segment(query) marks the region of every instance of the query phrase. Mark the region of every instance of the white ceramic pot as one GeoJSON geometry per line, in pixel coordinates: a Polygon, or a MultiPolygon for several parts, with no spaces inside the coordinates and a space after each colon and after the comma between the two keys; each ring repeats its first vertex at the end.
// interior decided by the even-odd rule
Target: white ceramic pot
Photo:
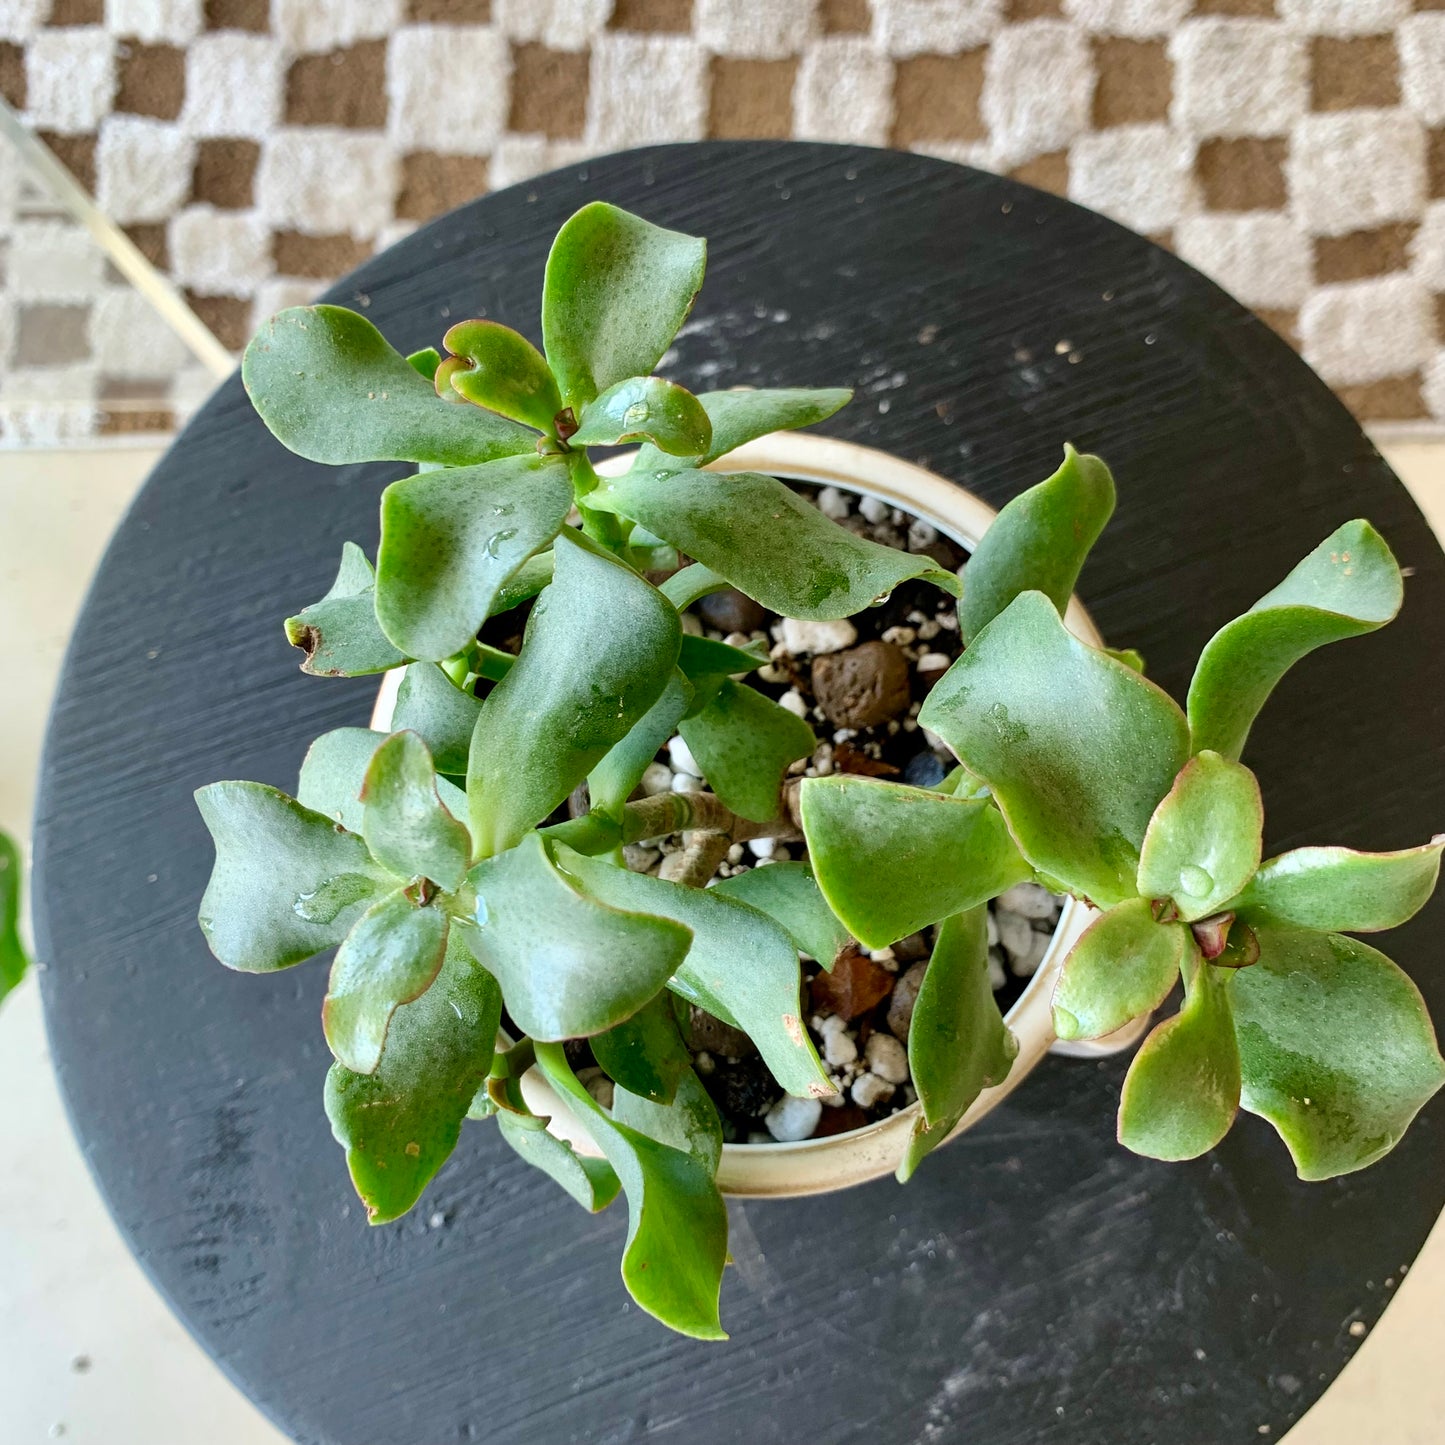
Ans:
{"type": "MultiPolygon", "coordinates": [[[[925,469],[872,448],[801,432],[779,432],[739,448],[711,467],[719,472],[752,471],[874,496],[925,520],[970,552],[994,519],[995,512],[979,498],[925,469]]],[[[901,1158],[919,1109],[917,1102],[884,1119],[852,1132],[795,1143],[725,1145],[717,1178],[726,1195],[781,1198],[829,1192],[893,1173],[901,1158]]],[[[1064,957],[1095,915],[1088,906],[1068,899],[1041,965],[1005,1018],[1020,1044],[1008,1077],[979,1096],[950,1137],[969,1129],[1007,1097],[1049,1052],[1098,1058],[1131,1047],[1149,1026],[1147,1017],[1104,1039],[1081,1044],[1057,1042],[1051,1026],[1050,999],[1064,957]]],[[[600,1152],[565,1103],[533,1069],[523,1080],[523,1093],[534,1112],[551,1117],[550,1130],[588,1156],[600,1152]]],[[[1093,645],[1103,643],[1092,621],[1075,596],[1064,618],[1072,633],[1093,645]]],[[[389,725],[400,671],[384,678],[371,725],[381,731],[389,725]]],[[[628,457],[611,459],[598,470],[613,472],[626,468],[628,457]]]]}

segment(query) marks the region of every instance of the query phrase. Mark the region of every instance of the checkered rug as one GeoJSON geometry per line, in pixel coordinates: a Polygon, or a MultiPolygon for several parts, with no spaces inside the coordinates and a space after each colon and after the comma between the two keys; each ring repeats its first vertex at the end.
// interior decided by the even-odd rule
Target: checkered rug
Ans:
{"type": "MultiPolygon", "coordinates": [[[[1294,343],[1364,421],[1445,420],[1445,0],[489,0],[0,0],[0,92],[233,350],[266,313],[300,300],[428,217],[481,193],[578,158],[649,142],[715,137],[794,137],[893,145],[981,165],[1071,197],[1151,236],[1218,280],[1294,343]]],[[[183,351],[80,233],[25,191],[0,170],[0,427],[22,437],[25,407],[73,391],[48,425],[66,435],[166,427],[185,406],[183,351]]]]}

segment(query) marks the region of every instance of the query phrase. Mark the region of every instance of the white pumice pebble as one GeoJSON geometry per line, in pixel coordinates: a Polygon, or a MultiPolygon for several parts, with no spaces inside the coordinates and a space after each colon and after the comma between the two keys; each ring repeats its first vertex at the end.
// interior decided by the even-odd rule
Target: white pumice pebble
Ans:
{"type": "Polygon", "coordinates": [[[952,659],[945,654],[934,652],[928,652],[919,658],[917,664],[918,670],[924,672],[936,671],[940,672],[945,671],[952,665],[952,659]]]}
{"type": "Polygon", "coordinates": [[[757,675],[760,680],[773,684],[779,684],[787,680],[789,674],[770,662],[757,669],[757,675]]]}
{"type": "Polygon", "coordinates": [[[731,864],[736,865],[743,861],[746,850],[743,844],[733,843],[729,848],[727,855],[727,861],[731,864]]]}
{"type": "Polygon", "coordinates": [[[1031,920],[1051,920],[1058,905],[1054,895],[1040,885],[1032,882],[1023,882],[1013,886],[997,897],[996,905],[1000,910],[1018,915],[1031,920]]]}
{"type": "Polygon", "coordinates": [[[845,728],[840,728],[834,732],[833,737],[834,744],[839,744],[851,740],[857,735],[855,729],[845,728]]]}
{"type": "Polygon", "coordinates": [[[942,629],[949,631],[956,631],[958,627],[958,619],[956,613],[950,611],[938,613],[936,619],[942,629]]]}
{"type": "Polygon", "coordinates": [[[785,845],[777,844],[772,855],[767,861],[774,863],[778,863],[791,861],[791,852],[785,845]]]}
{"type": "Polygon", "coordinates": [[[1039,932],[1032,932],[1029,947],[1019,955],[1010,955],[1010,971],[1017,977],[1031,977],[1038,969],[1049,946],[1050,935],[1039,932]]]}
{"type": "Polygon", "coordinates": [[[851,510],[850,500],[846,493],[837,488],[829,486],[821,489],[817,494],[815,499],[818,509],[826,516],[836,521],[848,516],[851,510]]]}
{"type": "Polygon", "coordinates": [[[703,635],[703,628],[699,619],[690,613],[684,612],[681,617],[681,629],[686,634],[699,637],[703,635]]]}
{"type": "Polygon", "coordinates": [[[941,629],[937,621],[932,619],[928,619],[919,624],[917,628],[917,637],[919,641],[927,642],[938,636],[941,629]]]}
{"type": "Polygon", "coordinates": [[[824,1057],[827,1063],[834,1066],[841,1066],[855,1061],[858,1055],[856,1042],[847,1032],[846,1021],[835,1016],[825,1020],[821,1031],[822,1035],[824,1057]]]}
{"type": "Polygon", "coordinates": [[[1028,919],[1018,914],[999,909],[996,914],[998,933],[1002,946],[1012,959],[1024,957],[1032,951],[1034,934],[1028,919]]]}
{"type": "Polygon", "coordinates": [[[706,1051],[701,1051],[693,1057],[693,1066],[698,1073],[705,1076],[713,1073],[716,1066],[711,1054],[706,1051]]]}
{"type": "Polygon", "coordinates": [[[907,1055],[903,1044],[891,1034],[879,1032],[870,1037],[865,1048],[865,1057],[871,1072],[890,1083],[895,1085],[907,1082],[909,1075],[907,1055]]]}
{"type": "Polygon", "coordinates": [[[991,908],[986,917],[987,946],[993,947],[999,945],[999,931],[996,916],[991,908]]]}
{"type": "Polygon", "coordinates": [[[774,854],[777,845],[774,839],[769,837],[761,837],[750,840],[747,845],[748,850],[757,858],[771,858],[774,854]]]}
{"type": "Polygon", "coordinates": [[[804,654],[822,655],[851,647],[857,640],[857,629],[846,619],[819,621],[784,618],[781,622],[781,640],[788,653],[795,655],[804,654]]]}
{"type": "Polygon", "coordinates": [[[869,951],[869,956],[872,961],[882,963],[893,962],[896,957],[894,949],[890,946],[869,951]]]}
{"type": "Polygon", "coordinates": [[[740,632],[732,632],[723,637],[723,641],[727,645],[739,648],[745,648],[751,645],[752,639],[750,635],[740,632]]]}
{"type": "Polygon", "coordinates": [[[938,537],[937,529],[930,523],[920,518],[915,518],[910,521],[908,529],[908,545],[910,550],[917,551],[934,543],[938,537]]]}
{"type": "Polygon", "coordinates": [[[697,763],[686,741],[680,736],[674,736],[667,744],[668,755],[674,770],[690,774],[696,778],[701,778],[705,775],[697,763]]]}
{"type": "Polygon", "coordinates": [[[642,775],[640,787],[646,796],[653,796],[670,791],[672,787],[672,771],[666,764],[655,761],[647,766],[642,775]]]}
{"type": "Polygon", "coordinates": [[[875,497],[865,496],[860,500],[858,508],[862,516],[870,523],[877,524],[890,520],[891,509],[887,503],[875,497]]]}
{"type": "Polygon", "coordinates": [[[779,700],[779,705],[800,718],[806,719],[809,710],[806,702],[796,688],[790,688],[779,700]]]}
{"type": "Polygon", "coordinates": [[[928,729],[923,729],[925,739],[930,747],[946,757],[950,756],[946,743],[940,736],[928,729]]]}
{"type": "Polygon", "coordinates": [[[769,1110],[764,1119],[768,1134],[777,1142],[799,1142],[811,1136],[820,1119],[822,1107],[821,1101],[811,1098],[806,1099],[784,1096],[769,1110]]]}
{"type": "Polygon", "coordinates": [[[672,776],[671,791],[678,793],[691,793],[705,791],[704,781],[686,773],[680,772],[672,776]]]}
{"type": "Polygon", "coordinates": [[[896,1087],[871,1071],[860,1075],[853,1083],[850,1091],[853,1102],[862,1108],[868,1109],[891,1098],[896,1087]]]}
{"type": "Polygon", "coordinates": [[[916,633],[914,628],[905,626],[894,626],[886,629],[881,635],[882,641],[900,646],[908,646],[915,641],[916,633]]]}

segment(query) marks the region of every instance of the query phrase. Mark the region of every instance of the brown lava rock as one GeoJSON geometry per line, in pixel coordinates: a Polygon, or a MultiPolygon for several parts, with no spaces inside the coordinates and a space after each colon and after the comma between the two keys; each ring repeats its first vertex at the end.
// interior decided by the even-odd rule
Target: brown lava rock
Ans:
{"type": "Polygon", "coordinates": [[[810,998],[814,1010],[822,1014],[835,1014],[850,1021],[868,1012],[889,995],[894,985],[893,976],[855,945],[850,945],[839,954],[831,972],[821,972],[810,982],[810,998]]]}
{"type": "Polygon", "coordinates": [[[815,697],[828,720],[838,727],[860,729],[882,725],[907,710],[910,700],[909,662],[901,650],[892,644],[876,639],[847,650],[816,657],[812,669],[812,685],[815,697]]]}
{"type": "Polygon", "coordinates": [[[768,616],[760,604],[735,589],[728,588],[705,596],[695,605],[705,624],[726,634],[739,632],[748,633],[762,628],[768,616]]]}

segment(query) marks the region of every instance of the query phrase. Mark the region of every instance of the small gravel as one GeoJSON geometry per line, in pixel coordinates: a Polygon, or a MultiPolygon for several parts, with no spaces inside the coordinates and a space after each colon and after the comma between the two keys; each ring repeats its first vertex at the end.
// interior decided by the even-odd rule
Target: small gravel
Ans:
{"type": "Polygon", "coordinates": [[[838,1067],[855,1062],[858,1056],[857,1044],[847,1030],[846,1022],[835,1015],[824,1020],[820,1031],[822,1039],[824,1060],[831,1066],[838,1067]]]}
{"type": "Polygon", "coordinates": [[[906,1083],[909,1078],[909,1069],[906,1051],[897,1038],[887,1033],[875,1033],[868,1039],[865,1049],[865,1058],[871,1073],[894,1085],[906,1083]]]}
{"type": "Polygon", "coordinates": [[[706,775],[696,761],[686,741],[680,736],[674,736],[667,744],[669,760],[674,771],[689,774],[695,778],[701,779],[706,775]]]}
{"type": "Polygon", "coordinates": [[[778,627],[779,641],[789,655],[825,655],[850,647],[857,641],[858,633],[853,623],[845,619],[829,621],[817,621],[782,618],[778,627]]]}
{"type": "Polygon", "coordinates": [[[771,1138],[779,1143],[798,1142],[811,1137],[821,1118],[822,1105],[819,1100],[810,1098],[806,1099],[785,1095],[764,1115],[764,1123],[771,1138]]]}
{"type": "Polygon", "coordinates": [[[850,1092],[850,1096],[855,1104],[866,1110],[891,1099],[896,1087],[871,1071],[860,1075],[853,1083],[850,1092]]]}

